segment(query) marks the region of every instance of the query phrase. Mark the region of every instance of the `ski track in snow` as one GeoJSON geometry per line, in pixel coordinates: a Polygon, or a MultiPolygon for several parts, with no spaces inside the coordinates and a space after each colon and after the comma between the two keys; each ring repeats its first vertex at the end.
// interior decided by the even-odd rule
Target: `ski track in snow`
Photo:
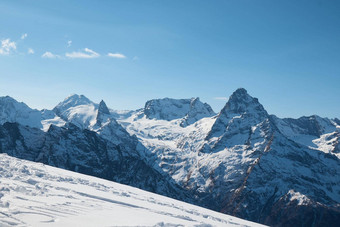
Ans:
{"type": "Polygon", "coordinates": [[[121,184],[41,164],[22,160],[10,157],[5,154],[0,154],[0,226],[263,226],[261,225],[196,206],[121,184]]]}

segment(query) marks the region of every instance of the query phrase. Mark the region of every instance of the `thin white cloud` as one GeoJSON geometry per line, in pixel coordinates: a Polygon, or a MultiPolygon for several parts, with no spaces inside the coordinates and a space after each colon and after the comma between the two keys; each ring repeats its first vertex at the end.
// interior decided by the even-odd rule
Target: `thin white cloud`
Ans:
{"type": "Polygon", "coordinates": [[[40,57],[44,58],[48,58],[53,59],[61,57],[60,56],[47,51],[48,52],[46,52],[40,57]]]}
{"type": "Polygon", "coordinates": [[[12,41],[12,43],[9,38],[7,39],[1,40],[0,55],[7,55],[11,53],[12,51],[16,50],[16,42],[12,41]]]}
{"type": "Polygon", "coordinates": [[[35,53],[33,49],[32,48],[28,48],[28,49],[27,53],[30,54],[34,54],[35,53]]]}
{"type": "Polygon", "coordinates": [[[114,58],[125,59],[126,57],[126,56],[120,53],[108,53],[107,56],[110,57],[114,58]]]}
{"type": "Polygon", "coordinates": [[[140,60],[139,59],[139,57],[137,56],[135,56],[131,59],[134,61],[140,60]]]}
{"type": "Polygon", "coordinates": [[[67,43],[67,47],[70,47],[72,44],[72,40],[69,40],[67,43]]]}
{"type": "Polygon", "coordinates": [[[229,99],[226,97],[215,97],[212,99],[219,100],[226,101],[229,99]]]}
{"type": "Polygon", "coordinates": [[[96,52],[88,48],[86,48],[85,47],[84,52],[78,52],[66,53],[65,56],[69,58],[96,58],[100,56],[101,55],[96,52]]]}
{"type": "Polygon", "coordinates": [[[26,33],[24,33],[21,37],[21,38],[23,41],[26,37],[27,39],[28,34],[26,33]]]}

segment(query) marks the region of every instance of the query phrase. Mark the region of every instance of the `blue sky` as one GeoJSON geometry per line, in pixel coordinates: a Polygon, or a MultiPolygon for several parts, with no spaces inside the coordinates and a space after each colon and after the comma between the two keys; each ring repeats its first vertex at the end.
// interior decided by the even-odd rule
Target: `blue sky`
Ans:
{"type": "Polygon", "coordinates": [[[257,97],[269,113],[282,117],[296,117],[315,114],[332,118],[340,116],[340,1],[288,1],[252,0],[214,1],[21,1],[0,1],[0,96],[9,95],[35,108],[52,108],[67,96],[74,93],[83,94],[97,103],[102,99],[113,109],[136,109],[144,106],[145,102],[150,99],[167,97],[178,98],[200,97],[202,101],[209,103],[217,113],[221,109],[232,92],[240,87],[246,88],[251,95],[257,97]]]}

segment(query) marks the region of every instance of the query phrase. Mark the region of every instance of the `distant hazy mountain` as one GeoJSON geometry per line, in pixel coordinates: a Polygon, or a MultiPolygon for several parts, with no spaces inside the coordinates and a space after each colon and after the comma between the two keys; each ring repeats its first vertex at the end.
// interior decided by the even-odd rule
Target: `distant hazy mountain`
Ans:
{"type": "Polygon", "coordinates": [[[0,98],[0,152],[14,156],[112,180],[196,204],[253,221],[275,226],[337,226],[340,221],[340,123],[338,119],[331,119],[314,116],[292,119],[288,118],[282,119],[268,113],[256,98],[249,95],[245,89],[240,88],[233,93],[224,107],[218,114],[214,113],[209,105],[201,102],[198,98],[176,100],[167,98],[151,100],[146,103],[144,108],[134,111],[118,111],[109,109],[103,100],[98,105],[81,95],[72,95],[56,106],[53,110],[33,110],[9,97],[0,98]]]}

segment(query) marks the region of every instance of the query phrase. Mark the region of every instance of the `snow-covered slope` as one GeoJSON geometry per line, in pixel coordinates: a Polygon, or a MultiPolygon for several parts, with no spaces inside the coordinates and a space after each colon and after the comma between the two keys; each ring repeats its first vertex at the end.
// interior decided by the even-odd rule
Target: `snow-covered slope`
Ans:
{"type": "Polygon", "coordinates": [[[40,111],[33,109],[29,107],[24,103],[18,102],[14,99],[8,96],[0,97],[0,124],[4,124],[6,122],[16,122],[20,124],[42,129],[45,131],[47,131],[50,125],[53,124],[59,126],[65,125],[65,122],[52,111],[48,110],[44,110],[40,111]]]}
{"type": "Polygon", "coordinates": [[[70,122],[81,128],[86,128],[90,126],[93,126],[96,122],[97,113],[98,109],[98,104],[96,104],[91,101],[83,95],[79,95],[75,94],[68,97],[62,102],[57,105],[53,110],[56,114],[66,121],[70,122]]]}
{"type": "Polygon", "coordinates": [[[247,221],[179,201],[124,185],[40,164],[22,160],[0,154],[0,226],[108,226],[262,226],[259,224],[247,221]]]}

